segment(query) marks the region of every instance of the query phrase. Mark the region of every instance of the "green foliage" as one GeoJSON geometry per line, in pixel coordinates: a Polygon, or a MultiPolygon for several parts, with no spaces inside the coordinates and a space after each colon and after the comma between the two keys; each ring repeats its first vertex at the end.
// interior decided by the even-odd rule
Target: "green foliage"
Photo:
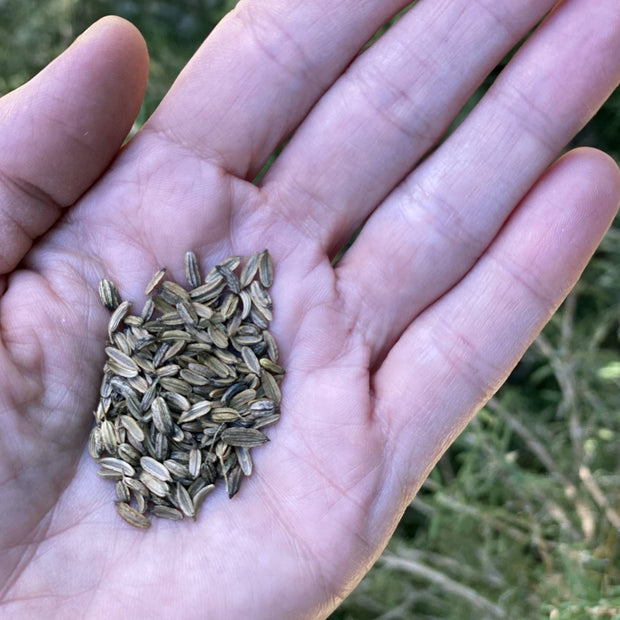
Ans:
{"type": "MultiPolygon", "coordinates": [[[[620,473],[618,467],[620,452],[620,226],[613,226],[578,287],[510,377],[508,382],[448,451],[406,513],[388,549],[359,587],[332,616],[332,620],[413,619],[549,618],[559,620],[593,618],[620,619],[620,473]]],[[[148,92],[138,125],[150,115],[180,69],[219,19],[234,6],[236,0],[0,0],[0,93],[12,90],[38,71],[96,18],[111,13],[127,17],[143,31],[151,53],[151,72],[148,92]]],[[[602,147],[620,160],[620,92],[616,92],[572,144],[602,147]]],[[[505,60],[474,96],[457,122],[472,108],[501,69],[505,60]]]]}

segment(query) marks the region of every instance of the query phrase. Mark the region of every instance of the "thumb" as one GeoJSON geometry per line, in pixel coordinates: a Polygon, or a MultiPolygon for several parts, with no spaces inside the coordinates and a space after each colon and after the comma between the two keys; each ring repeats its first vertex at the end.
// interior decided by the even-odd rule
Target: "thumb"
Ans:
{"type": "Polygon", "coordinates": [[[78,38],[67,50],[24,86],[0,99],[0,274],[6,274],[14,268],[31,246],[32,240],[47,231],[61,214],[63,208],[75,202],[103,172],[120,148],[136,117],[143,99],[148,73],[148,55],[144,40],[135,27],[119,17],[107,17],[97,22],[78,38]]]}

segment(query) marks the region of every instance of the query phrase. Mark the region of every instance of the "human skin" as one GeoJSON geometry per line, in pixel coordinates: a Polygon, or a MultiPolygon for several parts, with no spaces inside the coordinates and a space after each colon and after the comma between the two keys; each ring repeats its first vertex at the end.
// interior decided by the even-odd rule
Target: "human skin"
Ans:
{"type": "Polygon", "coordinates": [[[535,32],[459,129],[428,156],[472,92],[497,63],[556,3],[550,0],[422,0],[365,53],[355,57],[376,29],[408,3],[401,0],[247,0],[223,20],[183,71],[152,118],[125,148],[121,146],[138,112],[146,85],[149,57],[137,29],[117,17],[100,20],[32,81],[0,100],[0,416],[0,616],[15,618],[324,618],[360,581],[383,549],[405,509],[442,453],[503,381],[578,278],[614,216],[620,199],[620,172],[609,156],[590,148],[556,157],[620,82],[620,18],[616,0],[566,0],[535,32]],[[181,282],[184,252],[194,249],[204,267],[232,254],[247,254],[269,247],[275,267],[273,328],[286,370],[281,421],[268,431],[271,443],[253,451],[255,471],[232,501],[221,487],[208,498],[196,523],[156,520],[147,532],[132,529],[115,515],[112,485],[98,477],[85,448],[102,371],[108,314],[97,298],[97,282],[104,276],[118,283],[122,296],[141,304],[145,284],[162,264],[181,282]],[[293,137],[260,184],[251,183],[269,156],[295,130],[293,137]],[[330,261],[364,220],[364,229],[336,267],[330,261]]]}

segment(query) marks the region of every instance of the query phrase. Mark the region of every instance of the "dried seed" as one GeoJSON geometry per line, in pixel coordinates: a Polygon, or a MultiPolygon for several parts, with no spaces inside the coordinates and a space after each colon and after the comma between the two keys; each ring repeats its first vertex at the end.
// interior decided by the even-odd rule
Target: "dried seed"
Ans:
{"type": "Polygon", "coordinates": [[[131,494],[128,487],[123,480],[119,480],[116,484],[115,490],[117,499],[118,501],[128,503],[131,501],[131,494]]]}
{"type": "Polygon", "coordinates": [[[106,279],[102,279],[99,283],[99,296],[104,306],[110,310],[115,310],[121,302],[121,297],[114,283],[106,279]]]}
{"type": "Polygon", "coordinates": [[[268,399],[259,399],[250,404],[250,410],[254,415],[258,416],[271,415],[276,409],[276,405],[272,400],[268,399]]]}
{"type": "Polygon", "coordinates": [[[279,375],[284,374],[284,369],[279,365],[275,363],[269,358],[262,358],[259,360],[260,366],[272,374],[279,375]]]}
{"type": "Polygon", "coordinates": [[[138,423],[135,419],[131,417],[123,414],[120,418],[121,423],[125,428],[130,435],[138,442],[144,441],[144,433],[142,429],[138,423]]]}
{"type": "Polygon", "coordinates": [[[165,276],[167,268],[163,267],[156,272],[148,284],[145,290],[145,296],[150,296],[153,291],[159,286],[165,276]]]}
{"type": "Polygon", "coordinates": [[[180,372],[180,378],[182,379],[191,385],[196,386],[200,386],[209,384],[209,379],[203,375],[189,369],[182,369],[180,372]]]}
{"type": "Polygon", "coordinates": [[[202,456],[200,450],[194,448],[190,450],[189,457],[189,461],[188,468],[191,478],[197,478],[200,474],[200,470],[202,462],[202,456]]]}
{"type": "Polygon", "coordinates": [[[160,380],[160,384],[163,389],[167,391],[174,392],[181,395],[185,396],[189,396],[192,392],[192,386],[186,382],[182,380],[178,379],[174,377],[162,377],[160,380]]]}
{"type": "Polygon", "coordinates": [[[149,519],[125,502],[117,502],[116,507],[117,513],[128,523],[136,528],[147,529],[151,526],[149,519]]]}
{"type": "Polygon", "coordinates": [[[190,478],[190,474],[187,467],[181,463],[173,459],[167,459],[163,463],[170,473],[173,479],[186,479],[190,478]]]}
{"type": "Polygon", "coordinates": [[[230,268],[224,265],[218,265],[216,268],[218,272],[222,275],[229,289],[235,294],[239,294],[241,288],[240,284],[239,279],[230,268]]]}
{"type": "Polygon", "coordinates": [[[124,483],[137,497],[138,495],[147,496],[148,494],[148,489],[141,481],[134,478],[124,478],[124,483]]]}
{"type": "Polygon", "coordinates": [[[117,452],[119,457],[120,458],[134,466],[138,465],[141,456],[142,456],[141,452],[132,445],[128,443],[123,443],[118,446],[117,452]]]}
{"type": "Polygon", "coordinates": [[[128,463],[121,459],[113,457],[106,457],[98,459],[97,463],[105,469],[116,472],[122,474],[129,477],[133,477],[135,474],[135,469],[128,463]]]}
{"type": "Polygon", "coordinates": [[[140,316],[144,322],[148,322],[151,318],[155,308],[153,300],[150,298],[148,298],[145,303],[141,312],[140,316]]]}
{"type": "Polygon", "coordinates": [[[240,466],[236,465],[225,477],[227,491],[229,498],[232,498],[238,491],[240,487],[242,476],[242,471],[240,466]]]}
{"type": "Polygon", "coordinates": [[[143,456],[140,460],[140,464],[144,471],[147,472],[156,478],[162,481],[171,481],[172,479],[168,470],[164,465],[164,464],[148,456],[143,456]]]}
{"type": "Polygon", "coordinates": [[[142,471],[139,475],[140,480],[146,487],[152,493],[156,496],[162,498],[166,497],[169,492],[169,488],[166,482],[162,481],[146,471],[142,471]]]}
{"type": "Polygon", "coordinates": [[[105,447],[106,451],[110,454],[116,453],[117,441],[116,435],[113,424],[109,420],[104,420],[101,424],[101,438],[105,447]]]}
{"type": "Polygon", "coordinates": [[[176,488],[176,498],[179,508],[185,516],[190,517],[194,517],[195,513],[195,509],[194,502],[186,488],[179,483],[177,483],[176,488]]]}
{"type": "Polygon", "coordinates": [[[181,511],[175,508],[169,506],[161,505],[155,505],[150,511],[152,515],[157,517],[175,521],[181,520],[183,519],[183,515],[181,511]]]}
{"type": "Polygon", "coordinates": [[[275,379],[268,371],[262,370],[261,375],[262,384],[264,392],[266,397],[278,404],[280,403],[281,399],[281,392],[279,387],[275,379]]]}
{"type": "Polygon", "coordinates": [[[101,435],[101,431],[99,427],[94,427],[91,432],[89,438],[88,448],[90,454],[93,459],[97,459],[104,453],[105,447],[101,435]]]}
{"type": "Polygon", "coordinates": [[[260,254],[259,261],[259,275],[260,281],[264,287],[270,287],[273,282],[273,276],[274,276],[272,263],[271,258],[267,250],[265,250],[260,254]]]}
{"type": "Polygon", "coordinates": [[[194,513],[196,516],[199,512],[207,496],[211,494],[214,489],[214,484],[208,484],[204,486],[194,494],[193,499],[194,513]]]}
{"type": "Polygon", "coordinates": [[[199,286],[201,282],[201,275],[196,255],[190,251],[185,254],[184,264],[186,279],[191,288],[195,288],[199,286]]]}
{"type": "Polygon", "coordinates": [[[237,456],[238,461],[242,471],[245,476],[250,476],[252,472],[253,466],[250,450],[248,448],[239,447],[235,448],[237,456]]]}
{"type": "Polygon", "coordinates": [[[254,352],[247,346],[243,346],[241,349],[241,355],[244,361],[248,367],[251,371],[258,375],[261,373],[261,366],[254,352]]]}
{"type": "Polygon", "coordinates": [[[178,420],[178,424],[192,421],[197,419],[205,415],[210,412],[211,408],[211,402],[204,400],[198,402],[194,404],[181,415],[178,420]]]}
{"type": "Polygon", "coordinates": [[[105,352],[112,362],[113,362],[119,367],[127,369],[127,374],[122,374],[121,376],[129,377],[137,375],[139,370],[138,366],[134,360],[126,354],[119,350],[113,347],[106,347],[105,352]]]}
{"type": "MultiPolygon", "coordinates": [[[[173,432],[173,422],[166,401],[161,396],[155,398],[151,406],[151,410],[153,418],[153,423],[159,432],[165,434],[169,434],[173,432]]],[[[161,380],[162,386],[166,380],[165,378],[161,380]]]]}
{"type": "Polygon", "coordinates": [[[110,339],[112,339],[112,335],[116,332],[120,324],[127,315],[132,305],[132,303],[128,301],[122,301],[117,307],[112,314],[109,321],[108,326],[108,334],[110,339]]]}
{"type": "Polygon", "coordinates": [[[254,423],[254,428],[257,429],[263,428],[269,426],[279,421],[280,415],[278,414],[271,414],[257,419],[254,423]]]}
{"type": "Polygon", "coordinates": [[[244,288],[249,285],[256,275],[259,265],[259,253],[254,253],[256,254],[251,255],[243,268],[241,272],[240,279],[240,285],[244,288]]]}
{"type": "Polygon", "coordinates": [[[239,419],[239,413],[234,409],[226,407],[220,407],[212,410],[211,414],[211,418],[214,422],[221,423],[226,423],[233,422],[239,419]]]}
{"type": "Polygon", "coordinates": [[[177,283],[168,280],[161,283],[161,296],[166,302],[174,306],[181,300],[190,301],[190,296],[187,290],[177,283]]]}
{"type": "Polygon", "coordinates": [[[254,447],[259,446],[269,441],[266,435],[258,430],[252,428],[234,427],[228,427],[223,430],[220,436],[222,441],[230,446],[251,448],[254,447]]]}

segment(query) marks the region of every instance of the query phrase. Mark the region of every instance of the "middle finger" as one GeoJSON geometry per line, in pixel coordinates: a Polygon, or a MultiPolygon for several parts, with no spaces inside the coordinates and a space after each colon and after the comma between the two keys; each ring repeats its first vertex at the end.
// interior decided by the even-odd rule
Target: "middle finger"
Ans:
{"type": "Polygon", "coordinates": [[[349,70],[322,99],[278,159],[263,182],[263,187],[285,201],[285,217],[333,251],[342,243],[444,133],[468,98],[496,64],[544,15],[554,4],[556,0],[528,0],[515,3],[509,0],[443,0],[437,1],[421,1],[354,63],[349,70]]]}

